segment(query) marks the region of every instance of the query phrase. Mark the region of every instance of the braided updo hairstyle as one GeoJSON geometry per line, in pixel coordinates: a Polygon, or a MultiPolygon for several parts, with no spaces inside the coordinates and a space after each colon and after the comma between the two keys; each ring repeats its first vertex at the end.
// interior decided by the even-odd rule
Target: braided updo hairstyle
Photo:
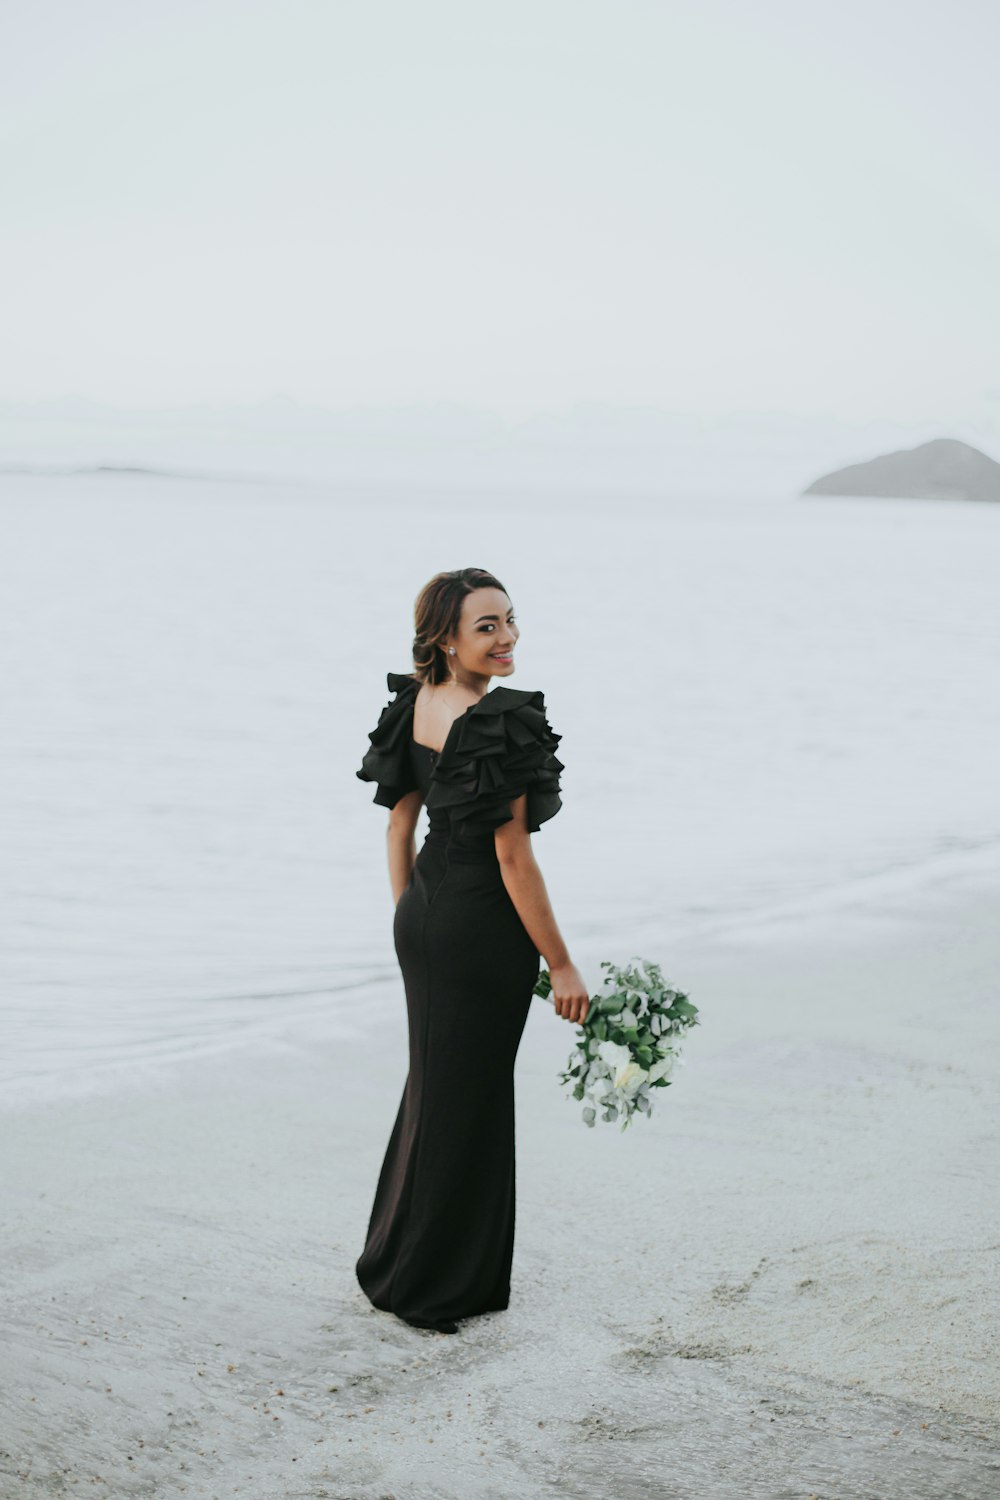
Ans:
{"type": "Polygon", "coordinates": [[[414,675],[419,681],[434,684],[448,680],[450,675],[444,642],[458,627],[464,597],[476,589],[491,587],[506,591],[494,575],[481,568],[464,568],[436,574],[421,590],[415,602],[415,634],[413,642],[414,675]]]}

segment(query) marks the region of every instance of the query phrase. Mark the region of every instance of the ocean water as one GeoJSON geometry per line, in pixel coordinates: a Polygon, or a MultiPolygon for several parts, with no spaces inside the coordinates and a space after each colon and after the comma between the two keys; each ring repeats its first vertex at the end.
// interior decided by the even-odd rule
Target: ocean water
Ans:
{"type": "Polygon", "coordinates": [[[671,943],[688,934],[719,935],[860,901],[881,881],[930,883],[967,864],[1000,872],[1000,509],[961,503],[740,497],[690,500],[481,491],[457,494],[175,480],[123,475],[0,478],[5,545],[0,556],[2,981],[5,1037],[0,1069],[8,1100],[80,1087],[123,1068],[268,1038],[303,1015],[353,1035],[400,998],[384,842],[387,815],[355,773],[387,694],[385,672],[409,670],[413,599],[427,578],[444,567],[487,566],[505,582],[522,628],[512,686],[543,690],[564,763],[563,808],[533,839],[560,924],[587,978],[600,983],[598,960],[644,953],[670,967],[671,943]]]}

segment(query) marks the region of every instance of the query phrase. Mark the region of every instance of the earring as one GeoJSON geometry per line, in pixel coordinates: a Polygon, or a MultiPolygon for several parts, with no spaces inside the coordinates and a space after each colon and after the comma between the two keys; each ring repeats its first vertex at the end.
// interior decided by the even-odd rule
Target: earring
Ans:
{"type": "Polygon", "coordinates": [[[449,654],[453,655],[457,653],[455,653],[455,648],[450,646],[449,650],[449,654]]]}

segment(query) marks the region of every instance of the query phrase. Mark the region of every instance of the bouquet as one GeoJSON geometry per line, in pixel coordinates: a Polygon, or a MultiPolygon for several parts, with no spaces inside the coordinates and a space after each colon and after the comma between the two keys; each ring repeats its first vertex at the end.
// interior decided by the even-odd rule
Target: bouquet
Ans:
{"type": "MultiPolygon", "coordinates": [[[[559,1081],[571,1086],[574,1099],[586,1101],[581,1115],[587,1126],[593,1126],[599,1109],[605,1122],[615,1122],[621,1116],[621,1130],[627,1129],[635,1112],[651,1115],[653,1089],[669,1086],[674,1067],[683,1063],[678,1039],[698,1021],[698,1010],[684,993],[669,985],[657,964],[637,958],[623,968],[603,960],[601,967],[607,971],[600,994],[591,998],[584,1022],[577,1029],[578,1042],[559,1081]]],[[[532,993],[548,1000],[552,996],[549,971],[543,969],[532,993]]]]}

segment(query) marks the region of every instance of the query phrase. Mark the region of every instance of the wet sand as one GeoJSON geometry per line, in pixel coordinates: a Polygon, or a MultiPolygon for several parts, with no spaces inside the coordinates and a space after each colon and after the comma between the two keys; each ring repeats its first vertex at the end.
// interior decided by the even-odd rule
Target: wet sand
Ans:
{"type": "Polygon", "coordinates": [[[555,1080],[573,1031],[538,1001],[518,1057],[518,1211],[511,1309],[462,1324],[456,1337],[417,1331],[370,1307],[353,1278],[380,1162],[407,1067],[400,995],[393,1039],[371,1037],[345,1043],[311,1014],[266,1044],[104,1084],[90,1096],[12,1107],[2,1117],[5,1168],[2,1485],[4,1500],[75,1494],[361,1500],[592,1495],[847,1500],[986,1499],[1000,1488],[1000,1383],[997,1317],[997,892],[955,882],[939,889],[861,897],[834,916],[794,916],[698,942],[657,943],[655,953],[703,1010],[676,1084],[630,1132],[584,1127],[555,1080]]]}

